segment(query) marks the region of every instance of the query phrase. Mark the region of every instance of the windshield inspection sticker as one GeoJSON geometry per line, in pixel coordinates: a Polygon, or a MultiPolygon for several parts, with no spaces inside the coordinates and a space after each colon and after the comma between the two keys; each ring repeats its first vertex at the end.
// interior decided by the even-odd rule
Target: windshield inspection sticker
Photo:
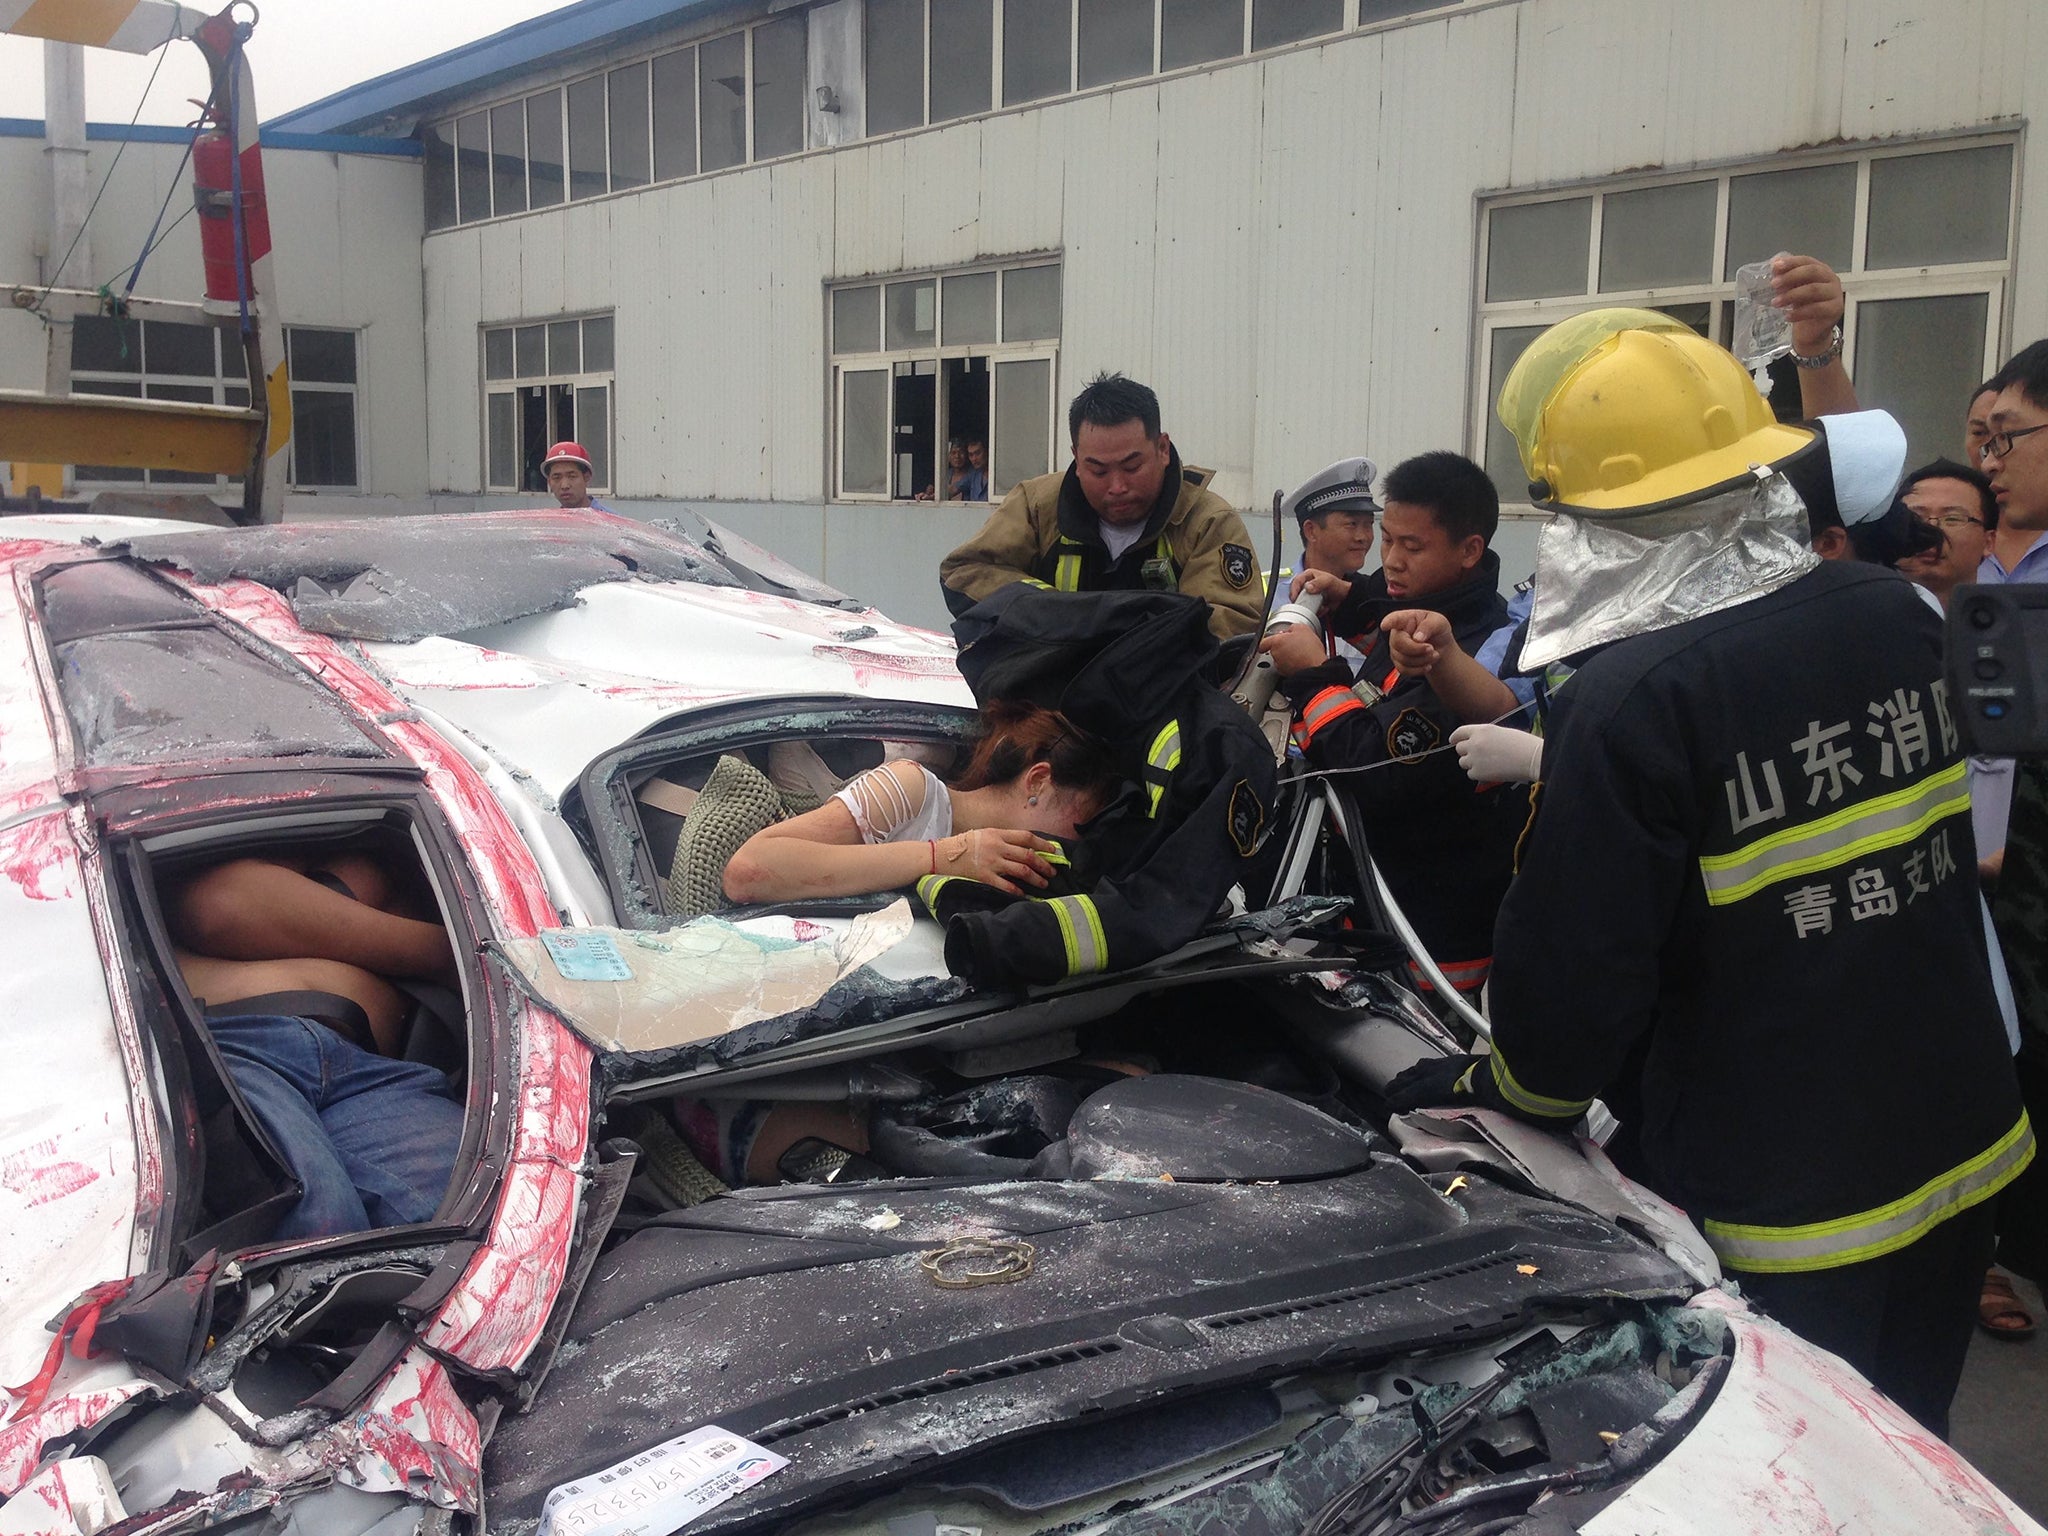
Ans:
{"type": "Polygon", "coordinates": [[[787,1459],[715,1426],[707,1426],[659,1445],[605,1470],[553,1488],[543,1506],[538,1536],[669,1536],[705,1512],[788,1465],[787,1459]]]}
{"type": "Polygon", "coordinates": [[[564,979],[574,981],[631,981],[634,974],[612,936],[606,933],[561,929],[543,930],[540,936],[557,970],[564,979]]]}

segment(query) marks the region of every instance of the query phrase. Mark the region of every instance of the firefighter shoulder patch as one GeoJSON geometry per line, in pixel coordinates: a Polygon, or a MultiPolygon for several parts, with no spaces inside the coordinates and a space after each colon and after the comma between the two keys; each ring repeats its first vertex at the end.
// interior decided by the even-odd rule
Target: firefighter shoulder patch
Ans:
{"type": "Polygon", "coordinates": [[[1228,805],[1229,835],[1240,857],[1250,858],[1257,850],[1264,823],[1265,812],[1254,789],[1248,781],[1242,779],[1234,786],[1228,805]]]}
{"type": "Polygon", "coordinates": [[[1442,742],[1442,732],[1438,724],[1419,709],[1411,707],[1402,711],[1388,728],[1386,741],[1389,754],[1396,760],[1407,761],[1416,759],[1442,742]]]}
{"type": "Polygon", "coordinates": [[[1221,548],[1221,564],[1223,575],[1233,589],[1242,589],[1248,586],[1256,572],[1256,560],[1250,547],[1229,542],[1221,548]]]}

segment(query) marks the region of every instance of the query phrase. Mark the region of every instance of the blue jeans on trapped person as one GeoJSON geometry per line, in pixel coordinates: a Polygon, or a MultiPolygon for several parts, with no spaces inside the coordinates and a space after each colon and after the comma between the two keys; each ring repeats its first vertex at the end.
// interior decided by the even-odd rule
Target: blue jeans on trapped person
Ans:
{"type": "Polygon", "coordinates": [[[465,1116],[444,1073],[429,1066],[386,1058],[365,1051],[319,1023],[297,1017],[254,1015],[212,1018],[207,1025],[236,1085],[305,1190],[301,1199],[272,1235],[274,1240],[322,1237],[431,1219],[450,1182],[465,1116]]]}

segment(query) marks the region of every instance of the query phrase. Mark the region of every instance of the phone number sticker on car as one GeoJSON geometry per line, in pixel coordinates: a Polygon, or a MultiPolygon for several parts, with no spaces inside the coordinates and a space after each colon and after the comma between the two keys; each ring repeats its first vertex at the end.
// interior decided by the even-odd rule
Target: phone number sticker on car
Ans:
{"type": "Polygon", "coordinates": [[[661,1444],[609,1468],[552,1489],[543,1506],[538,1536],[665,1536],[789,1464],[786,1458],[715,1426],[707,1426],[661,1444]]]}

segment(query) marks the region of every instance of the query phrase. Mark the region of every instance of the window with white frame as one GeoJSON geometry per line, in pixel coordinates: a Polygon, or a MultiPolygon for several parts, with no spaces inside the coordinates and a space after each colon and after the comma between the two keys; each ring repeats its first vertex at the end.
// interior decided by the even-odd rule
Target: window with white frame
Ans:
{"type": "Polygon", "coordinates": [[[432,230],[515,214],[801,152],[805,147],[807,21],[801,12],[771,18],[747,29],[619,65],[608,70],[421,128],[427,228],[432,230]]]}
{"type": "MultiPolygon", "coordinates": [[[[1815,255],[1837,270],[1845,289],[1844,354],[1862,404],[1889,410],[1906,428],[1911,464],[1960,451],[1964,405],[1970,389],[1994,368],[2003,339],[2016,212],[2015,143],[2004,137],[1960,139],[1821,156],[1779,157],[1761,164],[1650,179],[1620,178],[1572,191],[1494,199],[1485,210],[1479,262],[1474,444],[1506,502],[1526,502],[1528,491],[1512,439],[1495,417],[1494,402],[1509,370],[1536,334],[1569,314],[1596,307],[1630,306],[1660,309],[1726,345],[1732,337],[1736,270],[1782,252],[1815,255]]],[[[1772,403],[1782,420],[1800,415],[1796,368],[1782,359],[1772,367],[1772,403]]]]}
{"type": "Polygon", "coordinates": [[[293,418],[289,483],[297,488],[355,490],[361,485],[358,395],[358,337],[354,330],[289,326],[286,333],[293,418]]]}
{"type": "Polygon", "coordinates": [[[547,487],[542,465],[547,449],[560,440],[580,442],[592,459],[592,490],[607,491],[616,483],[612,452],[614,323],[610,313],[486,327],[481,333],[485,437],[485,486],[492,491],[544,491],[547,487]]]}
{"type": "Polygon", "coordinates": [[[829,307],[834,497],[842,500],[995,501],[1019,481],[1048,472],[1054,466],[1057,362],[1061,307],[1059,263],[1042,260],[841,284],[831,290],[829,307]]]}
{"type": "MultiPolygon", "coordinates": [[[[235,334],[212,326],[176,322],[127,320],[101,316],[75,320],[72,339],[72,387],[74,393],[248,407],[245,358],[235,334]]],[[[294,487],[353,490],[360,486],[357,332],[345,329],[286,327],[293,420],[291,452],[287,464],[288,483],[294,487]]],[[[190,487],[217,493],[239,485],[241,479],[180,471],[80,465],[75,474],[83,486],[139,485],[190,487]]]]}
{"type": "Polygon", "coordinates": [[[1212,63],[1453,5],[1458,0],[866,0],[864,19],[866,134],[871,137],[1164,72],[1212,63]]]}
{"type": "Polygon", "coordinates": [[[739,31],[615,64],[606,71],[420,126],[427,230],[432,231],[763,161],[841,142],[833,131],[818,143],[813,112],[839,113],[841,93],[864,103],[864,120],[847,120],[846,137],[880,136],[1337,35],[1347,29],[1383,26],[1421,12],[1452,10],[1472,0],[866,0],[859,9],[857,81],[813,78],[809,10],[789,9],[739,31]]]}
{"type": "MultiPolygon", "coordinates": [[[[72,393],[245,407],[249,404],[245,359],[236,339],[209,325],[88,315],[72,322],[72,393]]],[[[184,471],[103,466],[77,466],[76,479],[82,488],[144,485],[217,492],[239,484],[239,479],[184,471]]]]}

